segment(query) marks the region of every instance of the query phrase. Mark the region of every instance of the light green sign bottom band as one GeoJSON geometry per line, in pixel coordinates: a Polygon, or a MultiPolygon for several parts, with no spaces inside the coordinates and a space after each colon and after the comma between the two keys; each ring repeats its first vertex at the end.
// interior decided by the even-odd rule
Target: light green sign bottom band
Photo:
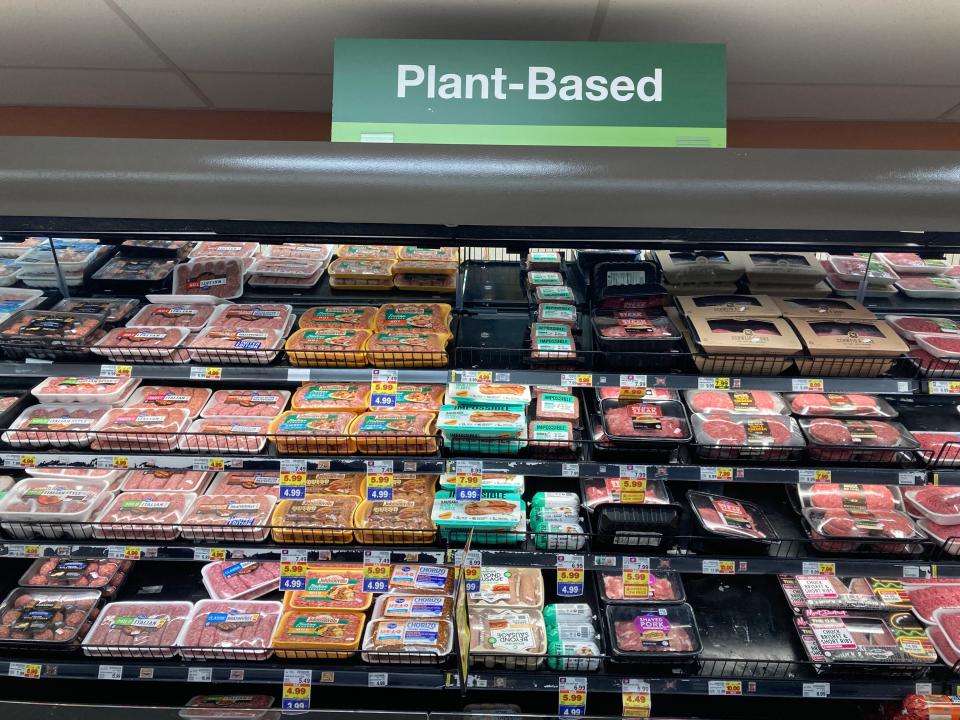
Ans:
{"type": "Polygon", "coordinates": [[[355,122],[332,122],[332,138],[333,142],[370,142],[393,143],[514,145],[571,146],[672,147],[697,147],[726,148],[726,128],[720,128],[527,125],[434,124],[355,122]]]}

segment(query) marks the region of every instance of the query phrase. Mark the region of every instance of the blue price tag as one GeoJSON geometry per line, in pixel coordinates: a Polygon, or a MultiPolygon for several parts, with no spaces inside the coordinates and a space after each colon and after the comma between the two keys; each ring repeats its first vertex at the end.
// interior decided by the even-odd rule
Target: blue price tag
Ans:
{"type": "Polygon", "coordinates": [[[305,578],[301,577],[295,577],[281,576],[279,586],[279,590],[284,591],[301,590],[305,590],[305,578]]]}
{"type": "Polygon", "coordinates": [[[579,583],[560,583],[558,586],[558,595],[565,597],[583,596],[583,585],[579,583]]]}
{"type": "Polygon", "coordinates": [[[285,486],[281,485],[279,489],[279,495],[280,499],[304,499],[306,496],[305,487],[301,486],[285,486]]]}
{"type": "Polygon", "coordinates": [[[309,699],[305,700],[301,699],[291,699],[283,698],[281,708],[283,711],[304,712],[310,710],[310,703],[309,699]]]}
{"type": "Polygon", "coordinates": [[[362,584],[362,592],[377,593],[383,593],[387,591],[388,587],[388,581],[374,578],[364,578],[362,584]]]}
{"type": "Polygon", "coordinates": [[[466,487],[456,486],[454,498],[457,501],[479,501],[481,498],[481,488],[473,487],[466,487]]]}
{"type": "Polygon", "coordinates": [[[396,395],[394,394],[384,395],[378,394],[376,395],[372,395],[371,400],[371,407],[379,409],[384,409],[395,408],[396,404],[396,395]]]}
{"type": "Polygon", "coordinates": [[[374,501],[389,501],[393,499],[393,487],[367,487],[367,500],[374,501]]]}

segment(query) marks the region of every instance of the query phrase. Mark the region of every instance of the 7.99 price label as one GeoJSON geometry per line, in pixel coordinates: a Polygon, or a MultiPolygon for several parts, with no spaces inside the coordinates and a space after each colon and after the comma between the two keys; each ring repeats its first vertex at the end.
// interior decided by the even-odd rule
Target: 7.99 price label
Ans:
{"type": "Polygon", "coordinates": [[[480,501],[482,494],[482,477],[483,465],[482,461],[468,461],[458,460],[455,464],[455,482],[454,499],[459,502],[480,501]]]}

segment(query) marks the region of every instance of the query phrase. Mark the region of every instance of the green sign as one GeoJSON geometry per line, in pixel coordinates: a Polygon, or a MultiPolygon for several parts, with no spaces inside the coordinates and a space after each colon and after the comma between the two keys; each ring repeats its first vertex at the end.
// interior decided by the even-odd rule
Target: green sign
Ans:
{"type": "Polygon", "coordinates": [[[726,147],[726,91],[725,46],[717,44],[688,44],[338,39],[335,46],[335,62],[332,137],[333,141],[462,144],[682,147],[726,147]]]}

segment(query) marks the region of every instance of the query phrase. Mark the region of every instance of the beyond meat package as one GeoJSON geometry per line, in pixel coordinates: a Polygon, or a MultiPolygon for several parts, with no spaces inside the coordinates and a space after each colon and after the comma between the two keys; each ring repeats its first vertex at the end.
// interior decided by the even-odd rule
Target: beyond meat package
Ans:
{"type": "Polygon", "coordinates": [[[818,671],[829,671],[835,663],[838,669],[849,670],[848,664],[894,666],[907,670],[920,671],[937,662],[937,655],[923,627],[908,610],[876,614],[841,610],[809,610],[794,620],[809,659],[817,664],[818,671]]]}
{"type": "Polygon", "coordinates": [[[850,578],[846,580],[830,575],[802,575],[798,576],[780,575],[779,581],[789,604],[796,614],[808,609],[834,609],[875,611],[904,609],[909,611],[911,604],[907,590],[901,582],[897,580],[870,578],[850,578]]]}

